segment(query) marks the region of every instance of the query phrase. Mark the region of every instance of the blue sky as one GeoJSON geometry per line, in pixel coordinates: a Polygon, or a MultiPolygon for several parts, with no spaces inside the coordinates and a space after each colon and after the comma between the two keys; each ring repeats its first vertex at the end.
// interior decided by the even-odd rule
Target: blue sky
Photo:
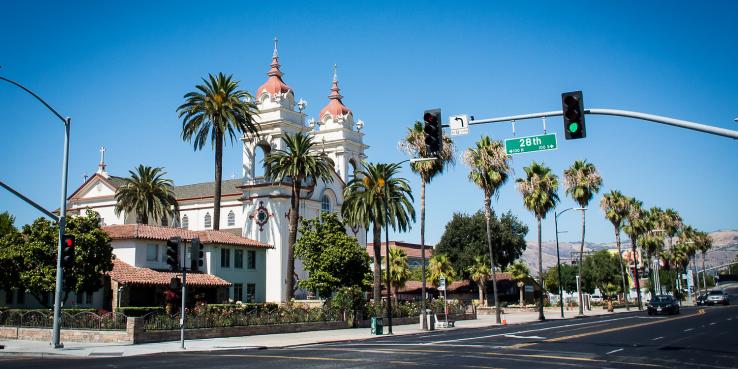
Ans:
{"type": "MultiPolygon", "coordinates": [[[[181,124],[175,112],[183,97],[207,73],[230,72],[251,92],[265,80],[275,35],[280,38],[280,60],[285,81],[308,103],[307,114],[314,117],[327,101],[333,66],[336,62],[345,103],[365,125],[370,161],[397,161],[405,159],[396,144],[425,108],[441,107],[445,116],[466,113],[482,118],[560,109],[560,92],[583,89],[585,106],[642,111],[738,130],[738,48],[737,3],[732,1],[651,3],[641,2],[543,2],[240,2],[70,2],[0,2],[0,75],[20,81],[73,119],[70,164],[70,193],[80,185],[84,173],[95,173],[100,146],[106,146],[109,173],[122,176],[139,163],[164,167],[177,184],[211,181],[213,177],[213,151],[195,151],[180,138],[181,124]]],[[[586,158],[598,167],[604,179],[603,193],[614,188],[644,201],[644,205],[676,208],[687,222],[703,230],[737,229],[738,141],[624,118],[588,115],[586,140],[564,141],[561,118],[548,119],[548,130],[559,134],[559,150],[513,157],[514,175],[493,204],[498,213],[510,210],[531,227],[527,239],[535,239],[535,220],[523,206],[513,181],[532,160],[542,161],[560,175],[574,160],[586,158]]],[[[61,123],[33,99],[9,84],[0,85],[0,120],[4,131],[0,154],[0,178],[50,209],[58,207],[63,130],[61,123]]],[[[461,161],[429,185],[427,241],[436,243],[453,211],[473,212],[482,206],[482,193],[467,181],[468,169],[461,161]]],[[[600,194],[591,202],[587,217],[588,241],[613,242],[613,230],[599,209],[600,194]]],[[[461,152],[485,134],[501,140],[513,136],[509,124],[474,126],[469,135],[455,139],[461,152]]],[[[0,210],[10,210],[23,225],[40,214],[2,190],[0,210]]],[[[224,178],[241,174],[240,145],[229,146],[224,155],[224,178]]],[[[579,239],[580,216],[568,212],[560,221],[563,241],[579,239]]],[[[540,119],[517,123],[518,136],[543,133],[540,119]]],[[[543,240],[554,239],[552,215],[543,224],[543,240]]],[[[391,238],[419,241],[419,227],[391,238]]],[[[560,189],[560,210],[575,205],[560,189]]],[[[418,178],[404,170],[419,196],[418,178]]]]}

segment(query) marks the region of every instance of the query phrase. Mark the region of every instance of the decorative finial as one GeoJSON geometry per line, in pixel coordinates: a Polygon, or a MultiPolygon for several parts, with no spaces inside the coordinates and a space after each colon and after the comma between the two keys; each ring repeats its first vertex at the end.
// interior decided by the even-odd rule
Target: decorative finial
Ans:
{"type": "Polygon", "coordinates": [[[278,57],[278,53],[277,49],[278,45],[278,39],[276,35],[274,38],[274,45],[273,58],[274,58],[278,57]]]}
{"type": "Polygon", "coordinates": [[[337,82],[337,64],[334,64],[333,67],[333,82],[337,82]]]}

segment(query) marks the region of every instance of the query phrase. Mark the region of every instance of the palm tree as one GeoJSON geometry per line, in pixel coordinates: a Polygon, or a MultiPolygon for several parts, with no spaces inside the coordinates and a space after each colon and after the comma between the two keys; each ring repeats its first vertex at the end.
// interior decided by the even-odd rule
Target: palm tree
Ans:
{"type": "Polygon", "coordinates": [[[628,198],[628,213],[626,217],[627,223],[623,228],[624,232],[628,235],[631,241],[631,245],[635,268],[634,280],[637,293],[638,310],[642,310],[642,302],[639,277],[637,271],[638,264],[637,247],[637,240],[647,229],[646,218],[646,214],[642,209],[642,202],[634,198],[628,198]]]}
{"type": "Polygon", "coordinates": [[[683,220],[676,210],[669,208],[663,211],[662,216],[661,225],[665,232],[668,237],[669,249],[672,245],[672,238],[676,236],[681,228],[683,227],[683,220]]]}
{"type": "Polygon", "coordinates": [[[136,223],[148,224],[150,216],[154,221],[168,215],[175,220],[178,214],[178,204],[172,189],[174,181],[163,177],[167,173],[160,167],[152,167],[140,165],[134,170],[129,171],[130,177],[124,179],[124,184],[117,189],[115,196],[116,204],[114,210],[118,216],[123,212],[137,214],[136,223]]]}
{"type": "Polygon", "coordinates": [[[283,148],[271,151],[264,159],[265,169],[265,177],[271,178],[275,183],[282,182],[290,182],[291,188],[288,234],[287,267],[287,301],[294,296],[294,245],[296,241],[299,216],[301,190],[303,185],[308,181],[316,182],[320,180],[327,183],[333,181],[333,172],[334,162],[328,155],[321,151],[314,149],[315,144],[311,136],[302,132],[298,132],[292,135],[285,133],[282,138],[283,148]]]}
{"type": "Polygon", "coordinates": [[[665,232],[663,223],[664,217],[664,213],[662,209],[657,207],[651,207],[645,214],[644,222],[645,232],[640,235],[638,241],[642,250],[646,252],[649,269],[649,287],[652,294],[655,294],[655,278],[653,264],[653,256],[659,258],[663,251],[663,246],[664,242],[663,233],[665,232]]]}
{"type": "Polygon", "coordinates": [[[222,164],[223,142],[226,135],[230,138],[231,143],[242,135],[258,136],[259,125],[254,120],[254,116],[258,115],[256,104],[252,101],[252,97],[247,91],[239,90],[238,81],[233,80],[231,75],[226,76],[220,72],[216,77],[209,73],[209,80],[203,79],[204,85],[196,85],[197,91],[193,91],[184,95],[185,103],[178,107],[179,118],[183,119],[182,128],[182,139],[188,141],[194,141],[194,150],[201,150],[210,137],[211,146],[215,148],[215,176],[213,230],[219,230],[220,222],[220,211],[222,184],[222,164]]]}
{"type": "Polygon", "coordinates": [[[614,190],[604,195],[601,201],[601,207],[606,217],[612,224],[614,228],[620,266],[623,291],[627,310],[630,309],[628,301],[628,293],[629,289],[626,280],[621,247],[620,233],[622,229],[623,222],[628,214],[628,200],[621,192],[614,190]]]}
{"type": "Polygon", "coordinates": [[[390,263],[391,279],[390,283],[394,290],[395,299],[398,299],[399,295],[399,289],[404,287],[410,276],[410,271],[406,253],[401,248],[392,247],[390,250],[390,263]]]}
{"type": "Polygon", "coordinates": [[[484,197],[484,201],[487,243],[489,251],[492,279],[493,277],[493,294],[495,303],[496,319],[497,324],[501,323],[501,312],[497,290],[497,282],[495,270],[496,266],[491,239],[490,221],[492,212],[491,201],[491,197],[498,194],[498,190],[508,179],[511,171],[510,164],[510,160],[501,141],[492,140],[487,136],[483,136],[476,144],[475,148],[467,149],[464,156],[464,160],[470,167],[469,179],[477,185],[483,191],[484,197]]]}
{"type": "MultiPolygon", "coordinates": [[[[564,182],[566,190],[566,194],[570,195],[581,208],[586,208],[593,197],[595,193],[599,192],[602,183],[602,179],[595,166],[585,160],[576,160],[571,167],[564,171],[564,182]]],[[[585,211],[582,210],[582,236],[580,248],[578,267],[580,277],[582,274],[582,259],[585,240],[585,211]]],[[[579,315],[583,315],[582,295],[579,292],[579,315]]]]}
{"type": "Polygon", "coordinates": [[[486,282],[491,274],[490,266],[483,257],[477,256],[474,260],[473,264],[466,269],[470,276],[470,279],[476,283],[478,287],[479,297],[479,305],[486,305],[484,297],[486,282]]]}
{"type": "MultiPolygon", "coordinates": [[[[425,195],[426,185],[436,176],[442,173],[447,166],[455,164],[454,155],[454,146],[452,140],[447,136],[443,136],[441,150],[435,154],[436,160],[411,163],[411,170],[421,177],[420,214],[420,232],[421,254],[421,274],[425,276],[426,261],[425,256],[425,195]]],[[[409,128],[406,137],[400,142],[400,146],[409,156],[414,157],[426,158],[433,156],[427,150],[425,143],[424,124],[416,121],[413,126],[409,128]]],[[[423,301],[425,301],[425,278],[423,278],[422,285],[422,289],[423,301]]]]}
{"type": "MultiPolygon", "coordinates": [[[[543,286],[542,253],[541,226],[541,220],[555,207],[559,200],[557,193],[558,187],[558,177],[547,167],[543,163],[539,164],[533,161],[529,167],[525,167],[526,178],[519,178],[516,180],[518,188],[523,197],[525,207],[535,215],[537,221],[538,237],[538,252],[539,284],[543,286]]],[[[539,320],[545,320],[543,309],[543,293],[540,294],[539,301],[539,320]]]]}
{"type": "Polygon", "coordinates": [[[373,270],[374,278],[373,295],[376,302],[381,296],[381,231],[383,226],[387,226],[387,220],[394,229],[405,231],[410,228],[410,224],[415,220],[415,211],[412,204],[413,198],[409,184],[406,179],[396,177],[401,165],[396,163],[386,164],[362,163],[362,167],[344,189],[344,202],[342,208],[342,214],[349,224],[362,226],[367,230],[371,222],[373,229],[374,265],[373,270]]]}
{"type": "Polygon", "coordinates": [[[695,239],[695,248],[701,252],[702,260],[702,275],[703,287],[706,294],[707,292],[705,276],[705,256],[708,251],[712,248],[713,242],[712,238],[710,237],[708,233],[700,231],[701,232],[697,232],[695,239]]]}
{"type": "Polygon", "coordinates": [[[517,260],[507,268],[507,272],[510,273],[512,279],[517,281],[517,285],[519,289],[519,302],[521,306],[525,306],[524,296],[524,292],[525,280],[528,279],[530,272],[527,265],[523,260],[517,260]]]}
{"type": "Polygon", "coordinates": [[[429,267],[430,277],[430,281],[433,286],[438,287],[440,286],[440,279],[442,275],[445,278],[447,286],[451,284],[456,278],[456,273],[454,269],[452,264],[446,255],[442,254],[438,254],[433,256],[430,260],[429,267]]]}

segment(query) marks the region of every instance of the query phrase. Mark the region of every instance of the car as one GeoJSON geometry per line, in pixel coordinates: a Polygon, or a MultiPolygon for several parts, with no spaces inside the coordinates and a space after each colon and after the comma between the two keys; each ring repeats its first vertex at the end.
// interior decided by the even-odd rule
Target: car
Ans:
{"type": "Polygon", "coordinates": [[[714,305],[716,304],[729,305],[729,297],[724,290],[712,290],[708,292],[706,302],[707,305],[714,305]]]}
{"type": "Polygon", "coordinates": [[[656,295],[648,302],[647,307],[648,315],[661,314],[659,313],[670,314],[679,314],[679,305],[678,301],[669,295],[656,295]]]}

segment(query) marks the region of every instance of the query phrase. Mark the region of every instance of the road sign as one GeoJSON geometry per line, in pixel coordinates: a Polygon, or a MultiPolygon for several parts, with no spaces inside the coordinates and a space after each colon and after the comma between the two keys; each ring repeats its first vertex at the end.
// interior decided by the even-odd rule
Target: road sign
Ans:
{"type": "Polygon", "coordinates": [[[441,276],[439,279],[439,285],[438,290],[442,290],[445,291],[446,287],[446,280],[444,276],[441,276]]]}
{"type": "Polygon", "coordinates": [[[451,136],[465,135],[469,133],[468,124],[468,115],[456,115],[449,117],[449,125],[451,129],[451,136]]]}
{"type": "Polygon", "coordinates": [[[541,135],[511,138],[505,140],[505,149],[507,154],[510,155],[525,153],[530,152],[552,150],[557,149],[557,142],[555,133],[541,135]]]}

